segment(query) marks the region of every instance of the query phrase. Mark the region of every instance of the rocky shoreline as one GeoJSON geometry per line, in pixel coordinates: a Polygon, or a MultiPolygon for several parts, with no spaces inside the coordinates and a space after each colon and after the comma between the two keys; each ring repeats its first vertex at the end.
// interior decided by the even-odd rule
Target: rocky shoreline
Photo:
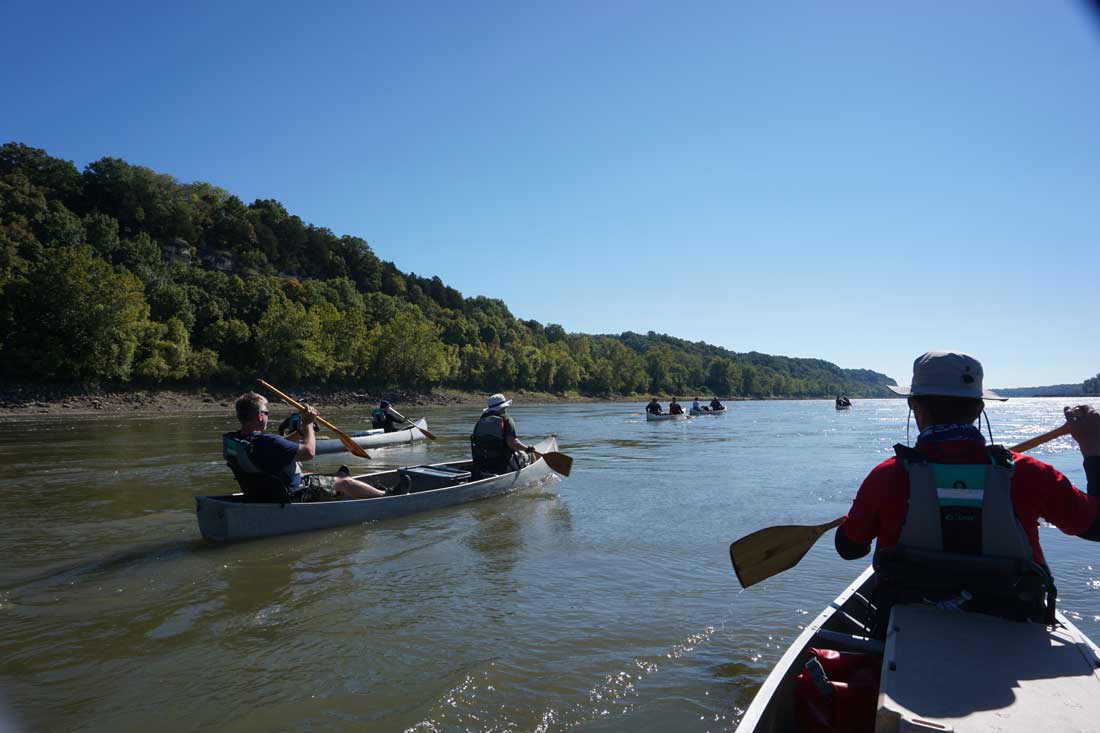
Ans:
{"type": "MultiPolygon", "coordinates": [[[[225,413],[232,410],[234,400],[249,388],[198,388],[190,390],[123,389],[104,389],[73,386],[35,386],[0,387],[0,416],[42,415],[59,414],[72,415],[89,414],[148,413],[158,411],[225,413]]],[[[395,405],[422,406],[483,405],[488,394],[455,390],[436,390],[428,394],[405,391],[387,391],[378,393],[345,389],[313,389],[302,387],[289,392],[298,400],[320,407],[350,407],[377,404],[383,397],[395,405]]],[[[639,397],[619,398],[597,398],[536,392],[518,391],[507,395],[527,404],[543,404],[621,400],[640,401],[639,397]]],[[[273,402],[279,402],[277,397],[269,395],[273,402]]]]}

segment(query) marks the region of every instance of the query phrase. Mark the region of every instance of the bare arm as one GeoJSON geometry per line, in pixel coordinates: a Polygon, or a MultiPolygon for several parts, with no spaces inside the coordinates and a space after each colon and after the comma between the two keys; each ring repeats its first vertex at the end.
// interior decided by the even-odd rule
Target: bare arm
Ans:
{"type": "Polygon", "coordinates": [[[316,440],[315,433],[316,427],[315,418],[318,412],[309,405],[303,405],[302,417],[303,423],[300,429],[301,437],[301,444],[295,457],[299,461],[305,461],[312,460],[316,454],[316,440]]]}

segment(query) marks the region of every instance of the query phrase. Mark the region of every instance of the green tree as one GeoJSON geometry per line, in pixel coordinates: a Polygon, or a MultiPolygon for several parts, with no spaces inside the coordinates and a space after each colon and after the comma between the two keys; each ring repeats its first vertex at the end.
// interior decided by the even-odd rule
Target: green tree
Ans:
{"type": "Polygon", "coordinates": [[[449,348],[439,340],[439,329],[412,307],[404,307],[392,319],[381,325],[378,337],[378,347],[373,365],[373,373],[387,384],[428,387],[438,384],[449,375],[452,368],[453,347],[449,348]]]}
{"type": "Polygon", "coordinates": [[[85,381],[94,380],[125,380],[129,378],[139,337],[145,330],[149,310],[140,281],[130,273],[115,271],[105,262],[92,256],[88,247],[63,247],[50,250],[42,262],[23,279],[9,285],[4,291],[5,309],[11,313],[11,330],[3,336],[4,367],[20,377],[85,381]]]}
{"type": "Polygon", "coordinates": [[[292,303],[279,293],[254,327],[254,342],[263,348],[263,364],[266,374],[272,378],[295,381],[327,377],[331,371],[319,334],[320,330],[317,318],[299,303],[292,303]]]}
{"type": "Polygon", "coordinates": [[[134,376],[145,380],[159,383],[167,380],[180,380],[191,375],[191,350],[188,332],[180,319],[172,316],[165,324],[154,321],[147,322],[135,357],[134,376]]]}

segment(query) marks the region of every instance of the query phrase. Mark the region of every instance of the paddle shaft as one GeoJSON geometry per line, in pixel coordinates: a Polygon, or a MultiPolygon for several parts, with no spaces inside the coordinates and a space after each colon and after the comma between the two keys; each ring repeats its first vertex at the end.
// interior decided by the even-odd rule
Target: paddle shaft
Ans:
{"type": "MultiPolygon", "coordinates": [[[[353,441],[348,435],[319,415],[313,416],[317,422],[335,434],[348,451],[359,457],[370,458],[364,449],[353,441]]],[[[257,379],[259,384],[272,392],[289,405],[302,412],[304,408],[303,404],[273,386],[262,379],[257,379]]]]}
{"type": "Polygon", "coordinates": [[[426,436],[429,440],[434,440],[437,438],[425,427],[421,427],[417,426],[410,420],[391,407],[389,409],[403,422],[412,425],[426,436]]]}
{"type": "Polygon", "coordinates": [[[1050,431],[1013,446],[1011,450],[1022,453],[1056,438],[1069,434],[1070,430],[1068,423],[1058,428],[1050,431]]]}

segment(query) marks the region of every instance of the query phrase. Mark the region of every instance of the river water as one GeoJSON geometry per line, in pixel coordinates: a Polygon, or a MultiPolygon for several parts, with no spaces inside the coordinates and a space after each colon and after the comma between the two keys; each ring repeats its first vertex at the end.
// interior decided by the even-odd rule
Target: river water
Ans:
{"type": "MultiPolygon", "coordinates": [[[[522,437],[558,434],[562,450],[576,458],[572,476],[506,497],[385,522],[222,546],[207,544],[197,533],[193,496],[230,491],[235,484],[220,458],[219,434],[235,426],[228,414],[5,418],[0,434],[0,489],[6,510],[0,533],[0,689],[19,728],[30,731],[224,730],[229,731],[730,731],[786,645],[864,566],[837,558],[828,534],[795,569],[742,592],[729,565],[728,544],[746,533],[773,524],[820,524],[844,513],[865,473],[906,437],[906,404],[900,400],[857,401],[851,411],[834,411],[832,401],[733,402],[727,415],[674,423],[645,423],[641,403],[512,407],[522,437]]],[[[1094,639],[1100,638],[1100,572],[1094,570],[1098,547],[1045,526],[1040,537],[1060,585],[1062,608],[1094,639]]],[[[428,445],[372,451],[377,469],[464,458],[476,408],[429,408],[425,413],[438,440],[428,445]]],[[[1060,425],[1061,399],[1016,399],[988,408],[996,440],[1010,445],[1060,425]]],[[[1034,450],[1084,488],[1080,454],[1068,438],[1034,450]]],[[[366,409],[328,412],[329,419],[348,430],[366,426],[366,409]]],[[[319,456],[316,470],[333,470],[350,455],[319,456]]]]}

